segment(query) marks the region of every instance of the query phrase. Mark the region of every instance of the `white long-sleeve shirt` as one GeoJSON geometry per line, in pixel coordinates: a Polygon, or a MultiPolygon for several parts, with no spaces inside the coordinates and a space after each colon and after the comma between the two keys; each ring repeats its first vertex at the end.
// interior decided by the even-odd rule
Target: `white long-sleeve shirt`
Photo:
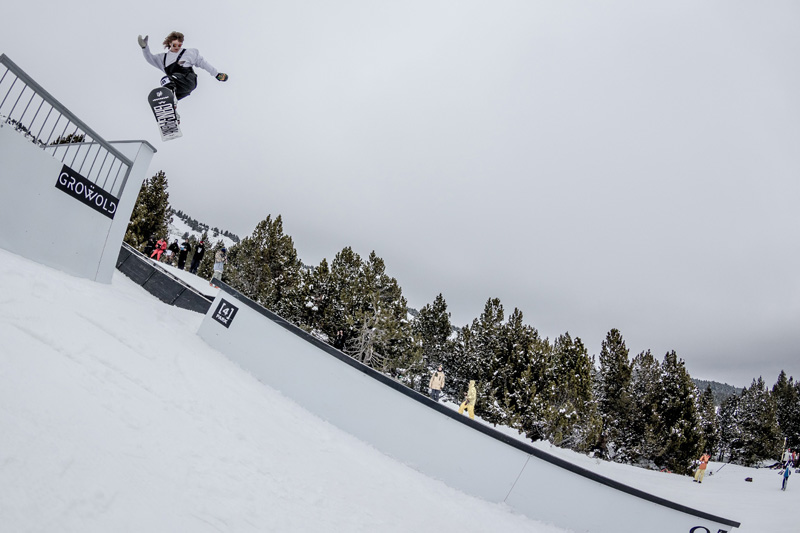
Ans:
{"type": "MultiPolygon", "coordinates": [[[[217,69],[209,63],[200,55],[198,50],[193,48],[185,48],[183,56],[181,58],[180,66],[185,67],[199,67],[209,72],[212,76],[216,77],[218,73],[217,69]]],[[[176,53],[169,51],[157,54],[152,54],[148,46],[142,49],[144,57],[148,63],[165,73],[164,64],[164,59],[166,55],[166,65],[169,66],[175,62],[180,52],[176,53]]]]}

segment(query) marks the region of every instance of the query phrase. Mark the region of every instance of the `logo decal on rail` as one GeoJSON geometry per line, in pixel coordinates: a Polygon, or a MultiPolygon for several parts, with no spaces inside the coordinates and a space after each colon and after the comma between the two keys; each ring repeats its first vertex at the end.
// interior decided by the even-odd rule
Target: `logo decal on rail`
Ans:
{"type": "Polygon", "coordinates": [[[222,299],[212,316],[212,318],[227,328],[229,327],[235,316],[238,310],[238,308],[224,299],[222,299]]]}

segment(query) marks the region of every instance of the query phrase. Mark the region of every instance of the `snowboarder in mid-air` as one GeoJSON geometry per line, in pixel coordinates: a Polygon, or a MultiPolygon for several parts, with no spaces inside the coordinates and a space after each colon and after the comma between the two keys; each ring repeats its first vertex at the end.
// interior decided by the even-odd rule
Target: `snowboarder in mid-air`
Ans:
{"type": "Polygon", "coordinates": [[[203,58],[197,49],[191,48],[183,48],[184,34],[173,30],[163,41],[163,47],[168,50],[164,53],[152,54],[149,49],[148,42],[149,36],[138,36],[138,42],[143,52],[144,57],[149,64],[162,71],[165,75],[162,79],[162,86],[169,88],[174,93],[177,100],[184,98],[190,94],[197,86],[197,75],[192,67],[198,67],[207,71],[219,81],[227,81],[228,75],[220,72],[203,58]]]}
{"type": "Polygon", "coordinates": [[[155,55],[151,53],[148,46],[148,36],[138,36],[138,41],[147,62],[162,71],[165,75],[161,80],[161,87],[152,90],[148,96],[148,101],[159,128],[162,141],[166,141],[181,137],[180,118],[177,112],[177,101],[189,95],[197,86],[197,75],[194,70],[195,66],[204,69],[221,82],[228,79],[227,74],[221,73],[201,56],[196,48],[183,48],[184,36],[181,32],[172,32],[165,38],[163,45],[168,51],[155,55]]]}

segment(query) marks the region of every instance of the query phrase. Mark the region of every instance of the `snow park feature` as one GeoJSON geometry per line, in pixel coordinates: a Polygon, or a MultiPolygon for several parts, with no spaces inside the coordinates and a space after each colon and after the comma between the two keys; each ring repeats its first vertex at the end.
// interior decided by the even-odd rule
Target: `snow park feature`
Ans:
{"type": "Polygon", "coordinates": [[[2,55],[0,59],[0,320],[0,531],[130,531],[288,531],[408,532],[425,531],[564,533],[618,531],[667,531],[679,533],[761,532],[786,533],[797,531],[796,520],[785,510],[798,504],[798,491],[781,491],[776,471],[711,463],[702,487],[689,478],[604,461],[515,436],[513,432],[455,415],[451,404],[437,404],[308,336],[223,286],[206,316],[178,307],[185,287],[167,300],[161,287],[150,269],[139,285],[112,268],[122,255],[129,272],[138,272],[119,246],[141,180],[155,150],[141,141],[105,142],[2,55]]]}
{"type": "Polygon", "coordinates": [[[211,346],[227,356],[265,384],[280,391],[306,409],[413,468],[452,487],[491,502],[501,503],[536,520],[542,520],[570,530],[609,533],[648,531],[653,533],[702,532],[726,533],[740,526],[739,522],[678,504],[604,477],[542,451],[479,422],[470,420],[346,355],[262,307],[224,283],[219,283],[221,288],[204,319],[198,334],[211,346]],[[636,515],[648,516],[646,524],[630,518],[636,515]],[[563,503],[572,501],[580,506],[581,512],[563,503]],[[610,508],[626,511],[609,513],[610,508]]]}
{"type": "Polygon", "coordinates": [[[121,243],[142,182],[155,150],[147,141],[105,141],[32,79],[3,53],[0,57],[0,229],[0,247],[74,275],[106,283],[110,283],[121,243]]]}

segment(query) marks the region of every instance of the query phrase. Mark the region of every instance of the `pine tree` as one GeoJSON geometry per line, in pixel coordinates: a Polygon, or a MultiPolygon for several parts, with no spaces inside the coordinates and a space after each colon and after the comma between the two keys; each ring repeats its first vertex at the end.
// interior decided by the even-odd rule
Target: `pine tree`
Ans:
{"type": "Polygon", "coordinates": [[[661,366],[660,399],[658,406],[662,447],[655,460],[658,465],[680,474],[687,474],[691,469],[692,462],[702,453],[702,439],[696,407],[697,390],[685,368],[683,360],[679,359],[674,351],[667,353],[661,366]]]}
{"type": "Polygon", "coordinates": [[[446,302],[440,293],[431,304],[427,304],[421,309],[411,325],[414,347],[417,352],[410,358],[407,372],[414,377],[411,378],[412,388],[419,388],[412,385],[419,382],[420,389],[426,387],[427,383],[425,377],[430,375],[435,369],[437,365],[442,364],[446,374],[449,373],[449,368],[444,368],[444,361],[453,349],[453,344],[450,339],[452,328],[446,302]]]}
{"type": "Polygon", "coordinates": [[[475,380],[478,397],[475,410],[476,415],[491,423],[496,424],[502,421],[502,411],[492,383],[495,372],[501,365],[499,359],[501,351],[504,314],[503,307],[499,299],[494,298],[487,301],[481,316],[473,321],[472,328],[473,338],[472,355],[477,366],[475,374],[466,380],[475,380]]]}
{"type": "Polygon", "coordinates": [[[716,410],[713,391],[708,385],[700,397],[697,408],[702,439],[702,449],[710,455],[714,456],[715,454],[719,453],[720,425],[716,410]]]}
{"type": "Polygon", "coordinates": [[[362,306],[355,318],[361,326],[361,332],[367,331],[368,342],[362,345],[356,352],[364,355],[368,349],[379,355],[374,361],[373,366],[394,373],[397,369],[408,365],[411,345],[411,333],[407,315],[408,304],[396,279],[386,274],[384,261],[373,251],[362,267],[360,289],[362,306]]]}
{"type": "Polygon", "coordinates": [[[399,368],[407,365],[412,354],[411,332],[407,317],[407,303],[396,280],[386,274],[384,261],[373,251],[365,262],[351,248],[346,247],[332,260],[330,275],[330,290],[335,297],[328,310],[325,333],[332,338],[337,331],[343,331],[345,339],[345,351],[356,359],[387,372],[396,373],[399,368]]]}
{"type": "Polygon", "coordinates": [[[313,269],[301,271],[301,288],[300,293],[302,305],[302,311],[301,322],[311,331],[321,332],[332,344],[336,336],[335,326],[332,322],[331,313],[337,296],[334,292],[331,271],[327,261],[324,257],[319,265],[313,269]]]}
{"type": "Polygon", "coordinates": [[[279,214],[274,220],[269,216],[257,225],[251,236],[244,239],[229,250],[226,277],[229,284],[266,308],[291,321],[297,322],[301,316],[300,287],[300,270],[302,265],[297,255],[292,238],[283,232],[282,218],[279,214]]]}
{"type": "Polygon", "coordinates": [[[772,395],[776,404],[778,422],[787,447],[793,450],[797,449],[800,445],[800,382],[794,382],[792,377],[787,379],[785,371],[781,371],[777,381],[772,390],[772,395]]]}
{"type": "Polygon", "coordinates": [[[149,179],[144,181],[139,192],[124,239],[125,242],[141,251],[151,236],[157,239],[167,238],[169,225],[172,220],[169,202],[168,183],[164,171],[160,171],[149,179]]]}
{"type": "Polygon", "coordinates": [[[492,381],[492,394],[499,403],[505,424],[526,433],[531,429],[531,420],[534,415],[532,405],[535,392],[533,365],[539,354],[541,340],[536,329],[524,323],[522,311],[515,309],[502,329],[501,352],[495,361],[500,365],[495,369],[492,381]]]}
{"type": "Polygon", "coordinates": [[[719,425],[718,460],[723,461],[726,459],[731,460],[733,456],[733,450],[734,446],[741,438],[741,431],[738,424],[738,411],[740,400],[740,396],[735,394],[730,396],[722,402],[718,417],[719,425]]]}
{"type": "Polygon", "coordinates": [[[753,381],[750,387],[744,389],[740,397],[736,414],[736,423],[738,427],[738,435],[731,444],[731,461],[748,466],[756,465],[761,460],[779,458],[783,441],[778,423],[776,404],[762,378],[753,381]]]}
{"type": "Polygon", "coordinates": [[[329,310],[329,316],[324,333],[333,338],[337,331],[343,331],[345,342],[349,342],[355,335],[357,325],[355,319],[356,314],[362,306],[359,288],[362,261],[359,255],[349,247],[345,247],[342,251],[337,254],[331,263],[330,272],[331,291],[333,298],[329,310]]]}
{"type": "Polygon", "coordinates": [[[442,365],[449,370],[448,375],[443,392],[455,399],[457,403],[461,402],[467,390],[469,380],[476,379],[480,372],[480,356],[476,348],[475,336],[471,326],[467,325],[459,329],[451,353],[443,355],[442,365]]]}
{"type": "Polygon", "coordinates": [[[587,351],[580,338],[572,339],[568,332],[555,340],[547,371],[549,382],[545,384],[545,388],[537,393],[536,408],[541,410],[539,416],[544,436],[554,444],[580,451],[584,451],[595,447],[600,437],[602,425],[592,393],[592,363],[587,351]]]}
{"type": "Polygon", "coordinates": [[[631,394],[633,409],[629,430],[629,442],[633,443],[632,459],[635,463],[643,466],[656,467],[655,459],[661,448],[661,437],[660,430],[661,424],[660,415],[658,407],[660,398],[661,365],[649,350],[638,354],[632,361],[631,394]]]}
{"type": "Polygon", "coordinates": [[[628,350],[619,330],[611,329],[603,342],[599,358],[600,367],[597,374],[596,391],[599,412],[603,425],[600,445],[602,454],[609,459],[620,462],[629,462],[632,458],[632,448],[634,444],[630,439],[630,428],[633,412],[633,401],[631,395],[632,370],[628,350]]]}
{"type": "Polygon", "coordinates": [[[431,369],[436,365],[440,363],[445,353],[452,349],[450,339],[452,328],[450,320],[450,314],[447,310],[447,304],[440,293],[431,304],[426,304],[420,311],[413,323],[412,328],[416,341],[420,343],[425,367],[431,369]]]}

